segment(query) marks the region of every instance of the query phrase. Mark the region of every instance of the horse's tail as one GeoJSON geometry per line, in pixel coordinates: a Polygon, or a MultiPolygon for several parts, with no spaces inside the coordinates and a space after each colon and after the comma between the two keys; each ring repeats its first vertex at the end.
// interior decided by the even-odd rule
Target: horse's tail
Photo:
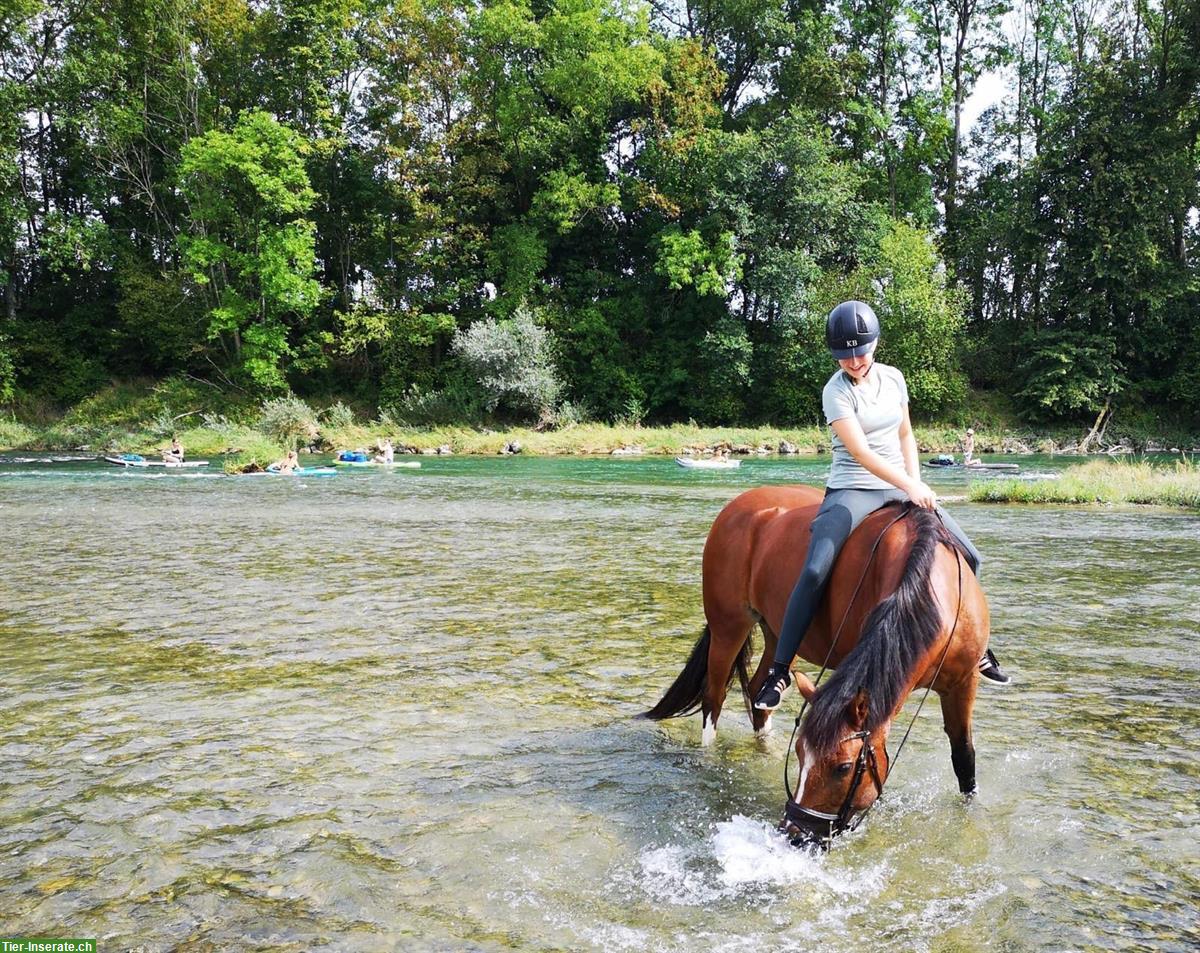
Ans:
{"type": "Polygon", "coordinates": [[[711,638],[710,627],[706,624],[683,669],[656,705],[640,716],[652,720],[660,720],[693,713],[700,706],[707,677],[708,655],[711,638]]]}
{"type": "MultiPolygon", "coordinates": [[[[711,636],[710,626],[706,625],[683,669],[656,705],[639,716],[647,719],[660,720],[694,713],[701,706],[708,673],[708,659],[711,636]]],[[[751,639],[747,638],[735,659],[734,669],[730,672],[728,681],[732,681],[733,673],[737,673],[743,696],[748,708],[750,703],[748,664],[751,652],[751,639]]]]}

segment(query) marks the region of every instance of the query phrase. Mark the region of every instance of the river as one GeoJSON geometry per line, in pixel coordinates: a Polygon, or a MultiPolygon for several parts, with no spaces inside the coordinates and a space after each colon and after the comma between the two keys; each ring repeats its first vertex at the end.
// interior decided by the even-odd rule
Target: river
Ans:
{"type": "MultiPolygon", "coordinates": [[[[345,472],[332,479],[234,478],[215,473],[135,473],[88,462],[0,461],[0,628],[7,690],[0,702],[0,936],[96,936],[103,950],[839,951],[1196,950],[1200,893],[1200,519],[1155,508],[1061,508],[947,504],[984,554],[995,650],[1016,684],[980,692],[975,714],[980,796],[969,805],[959,798],[936,705],[926,705],[880,804],[863,827],[822,857],[791,849],[772,831],[782,809],[786,729],[760,741],[732,698],[714,747],[701,749],[698,716],[660,725],[633,719],[673,680],[701,629],[699,562],[706,530],[724,502],[749,485],[823,481],[827,458],[751,459],[735,472],[686,471],[666,459],[423,458],[421,470],[345,472]]],[[[962,474],[931,473],[939,493],[962,494],[962,474]]],[[[1052,475],[1063,461],[1021,458],[1024,473],[1052,475]]]]}

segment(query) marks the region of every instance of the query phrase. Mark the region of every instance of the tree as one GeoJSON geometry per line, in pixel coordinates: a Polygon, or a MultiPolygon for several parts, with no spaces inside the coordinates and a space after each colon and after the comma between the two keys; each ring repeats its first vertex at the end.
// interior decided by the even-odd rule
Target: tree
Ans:
{"type": "Polygon", "coordinates": [[[316,199],[304,168],[305,143],[300,136],[264,112],[244,113],[229,132],[214,130],[190,141],[184,148],[178,178],[192,216],[192,231],[179,237],[180,251],[198,289],[208,302],[209,338],[220,341],[234,367],[257,386],[274,389],[285,387],[283,361],[292,352],[288,329],[310,315],[318,303],[320,287],[315,279],[314,226],[304,215],[316,199]]]}

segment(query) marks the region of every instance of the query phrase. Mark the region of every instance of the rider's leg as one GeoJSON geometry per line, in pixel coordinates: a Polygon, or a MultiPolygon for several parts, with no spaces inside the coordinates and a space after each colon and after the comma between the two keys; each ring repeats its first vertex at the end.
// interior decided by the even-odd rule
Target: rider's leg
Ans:
{"type": "Polygon", "coordinates": [[[963,547],[966,553],[966,558],[978,580],[982,563],[982,556],[960,526],[947,511],[939,505],[937,511],[945,527],[963,547]]]}
{"type": "MultiPolygon", "coordinates": [[[[981,555],[956,521],[943,509],[939,506],[938,511],[946,528],[963,546],[966,552],[968,561],[976,577],[979,578],[982,559],[981,555]]],[[[990,648],[986,648],[979,664],[980,673],[989,682],[1000,685],[1010,684],[1011,678],[1002,670],[990,648]]]]}
{"type": "Polygon", "coordinates": [[[831,489],[827,493],[819,511],[812,524],[812,535],[803,568],[790,596],[779,635],[774,661],[761,688],[754,701],[754,708],[771,710],[777,707],[791,681],[789,668],[819,605],[838,553],[852,531],[871,513],[890,501],[908,499],[905,494],[897,490],[831,489]]]}

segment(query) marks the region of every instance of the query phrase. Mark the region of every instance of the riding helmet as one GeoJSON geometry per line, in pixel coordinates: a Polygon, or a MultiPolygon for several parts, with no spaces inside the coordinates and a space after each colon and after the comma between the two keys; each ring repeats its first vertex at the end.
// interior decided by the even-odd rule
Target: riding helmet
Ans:
{"type": "Polygon", "coordinates": [[[864,355],[870,351],[880,335],[879,322],[872,308],[864,302],[852,300],[837,305],[830,313],[827,320],[826,338],[833,357],[840,360],[864,355]]]}

